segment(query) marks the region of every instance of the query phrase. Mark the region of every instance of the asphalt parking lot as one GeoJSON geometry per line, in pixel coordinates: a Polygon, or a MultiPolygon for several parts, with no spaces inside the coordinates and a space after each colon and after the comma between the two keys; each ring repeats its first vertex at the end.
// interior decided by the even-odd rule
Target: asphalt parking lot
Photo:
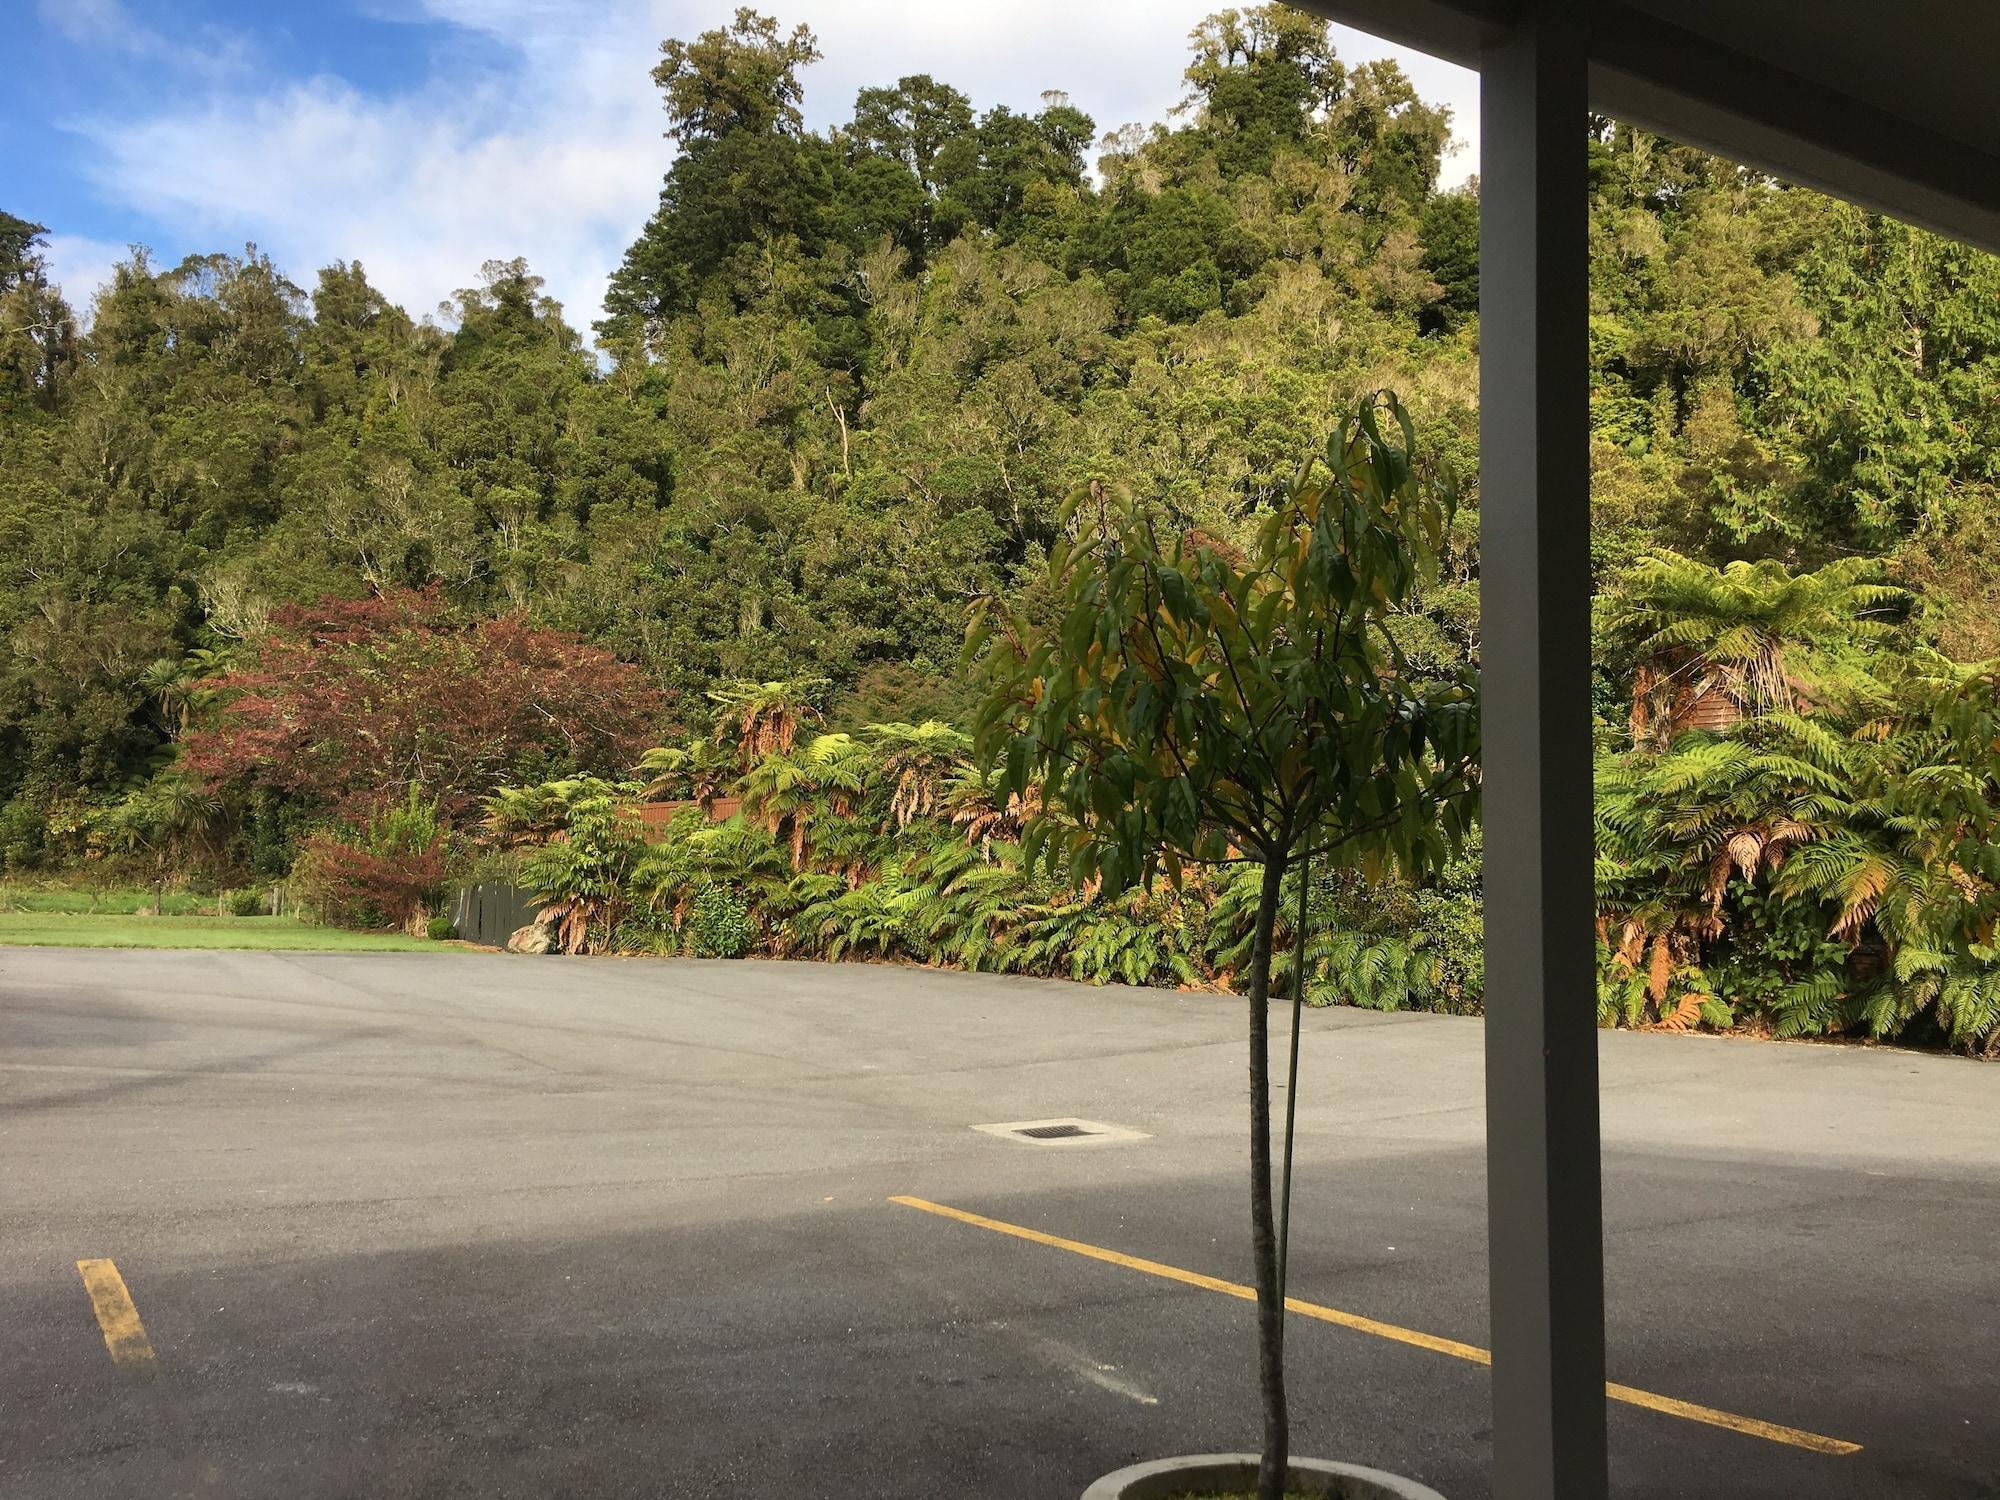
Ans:
{"type": "MultiPolygon", "coordinates": [[[[1240,1001],[876,966],[537,959],[453,952],[345,956],[0,949],[0,1496],[43,1497],[710,1496],[1062,1500],[1134,1457],[1255,1445],[1251,1307],[1227,1289],[1248,1279],[1240,1001]],[[1125,1127],[1134,1139],[1032,1144],[973,1127],[1067,1116],[1125,1127]]],[[[2000,1108],[1995,1067],[1911,1052],[1621,1034],[1603,1037],[1608,1286],[1613,1486],[1618,1496],[1967,1497],[2000,1495],[2000,1108]]],[[[1307,1017],[1292,1290],[1324,1312],[1296,1320],[1289,1341],[1298,1450],[1405,1471],[1456,1498],[1487,1495],[1488,1407],[1480,1027],[1472,1021],[1328,1011],[1307,1017]]]]}

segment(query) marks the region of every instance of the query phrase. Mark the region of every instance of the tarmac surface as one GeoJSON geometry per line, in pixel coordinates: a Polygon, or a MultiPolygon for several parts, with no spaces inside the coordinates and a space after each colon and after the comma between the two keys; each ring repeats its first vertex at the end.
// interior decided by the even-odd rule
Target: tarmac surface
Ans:
{"type": "MultiPolygon", "coordinates": [[[[0,969],[0,1497],[60,1497],[693,1496],[1073,1500],[1095,1476],[1141,1457],[1256,1446],[1252,1307],[1229,1289],[1249,1280],[1242,1001],[884,966],[537,958],[468,953],[337,955],[6,949],[0,969]],[[974,1126],[1073,1117],[1137,1134],[1033,1144],[974,1126]]],[[[1602,1039],[1608,1306],[1613,1493],[1631,1497],[1967,1497],[2000,1495],[2000,1069],[1952,1057],[1879,1049],[1607,1033],[1602,1039]]],[[[1296,1450],[1405,1472],[1458,1500],[1490,1493],[1481,1029],[1478,1021],[1329,1010],[1306,1017],[1291,1293],[1316,1305],[1287,1335],[1296,1450]]]]}

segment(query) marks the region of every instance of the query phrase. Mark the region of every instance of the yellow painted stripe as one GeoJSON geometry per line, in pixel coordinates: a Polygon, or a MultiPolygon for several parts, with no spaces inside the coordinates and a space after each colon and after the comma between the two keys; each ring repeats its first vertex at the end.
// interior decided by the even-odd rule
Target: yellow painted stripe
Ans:
{"type": "Polygon", "coordinates": [[[113,1363],[124,1368],[150,1370],[156,1367],[155,1355],[125,1282],[112,1261],[108,1259],[78,1260],[77,1268],[90,1295],[94,1312],[113,1363]]]}
{"type": "MultiPolygon", "coordinates": [[[[1027,1241],[1059,1249],[1138,1272],[1248,1301],[1256,1300],[1253,1287],[1055,1235],[912,1196],[897,1195],[890,1202],[1027,1241]]],[[[1844,1456],[1859,1452],[1862,1445],[1657,1394],[1626,1385],[1607,1382],[1606,1393],[1611,1400],[1827,1455],[1844,1456]]],[[[1489,1367],[1492,1353],[1483,1348],[1289,1296],[1285,1307],[1294,1314],[1489,1367]]]]}

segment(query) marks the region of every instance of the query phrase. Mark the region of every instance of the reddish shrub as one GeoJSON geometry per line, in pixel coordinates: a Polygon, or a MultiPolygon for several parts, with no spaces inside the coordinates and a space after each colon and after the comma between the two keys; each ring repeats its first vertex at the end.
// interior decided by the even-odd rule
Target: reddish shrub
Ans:
{"type": "Polygon", "coordinates": [[[218,691],[219,709],[184,741],[182,765],[206,786],[266,787],[351,818],[391,800],[412,783],[438,799],[448,817],[461,820],[494,785],[523,774],[536,779],[557,770],[622,772],[651,740],[662,711],[662,696],[640,671],[570,634],[531,628],[515,617],[458,623],[435,590],[282,608],[243,666],[207,684],[218,691]]]}
{"type": "Polygon", "coordinates": [[[442,896],[449,863],[442,839],[417,852],[376,853],[328,834],[313,834],[305,840],[292,873],[293,894],[298,903],[319,913],[322,920],[340,926],[359,928],[389,926],[408,930],[433,913],[442,896]]]}

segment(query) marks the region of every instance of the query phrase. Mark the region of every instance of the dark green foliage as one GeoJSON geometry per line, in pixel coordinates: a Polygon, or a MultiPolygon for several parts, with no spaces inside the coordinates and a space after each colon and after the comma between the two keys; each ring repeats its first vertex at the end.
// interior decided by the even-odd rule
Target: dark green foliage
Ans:
{"type": "Polygon", "coordinates": [[[431,918],[426,925],[426,936],[433,941],[443,941],[454,940],[459,936],[457,928],[450,918],[440,916],[431,918]]]}
{"type": "Polygon", "coordinates": [[[1425,872],[1457,850],[1473,818],[1479,723],[1471,674],[1461,662],[1419,675],[1402,655],[1387,620],[1419,611],[1423,589],[1436,581],[1449,530],[1450,494],[1420,480],[1410,422],[1393,396],[1365,399],[1265,517],[1244,554],[1197,534],[1164,537],[1150,510],[1098,484],[1071,496],[1078,540],[1051,549],[1047,589],[1064,607],[1048,625],[988,602],[975,617],[966,648],[989,685],[976,738],[1011,794],[1037,793],[1052,816],[1031,824],[1028,847],[1078,883],[1100,880],[1111,893],[1181,875],[1185,865],[1242,857],[1284,870],[1295,857],[1314,853],[1425,872]],[[1383,433],[1383,421],[1399,425],[1401,446],[1383,433]]]}
{"type": "MultiPolygon", "coordinates": [[[[758,300],[760,277],[759,252],[815,256],[825,250],[833,224],[834,158],[829,147],[818,139],[737,131],[685,151],[670,169],[657,211],[613,277],[606,298],[607,318],[600,330],[609,342],[636,337],[694,309],[698,299],[710,289],[741,308],[758,300]]],[[[856,232],[866,232],[866,221],[854,221],[856,232]]]]}
{"type": "Polygon", "coordinates": [[[1439,297],[1425,309],[1421,319],[1428,330],[1451,332],[1478,315],[1479,202],[1476,193],[1461,191],[1434,195],[1424,205],[1419,225],[1423,270],[1439,287],[1439,297]]]}
{"type": "Polygon", "coordinates": [[[743,957],[750,949],[757,935],[742,891],[726,883],[703,885],[695,894],[682,932],[688,953],[696,957],[736,959],[743,957]]]}

